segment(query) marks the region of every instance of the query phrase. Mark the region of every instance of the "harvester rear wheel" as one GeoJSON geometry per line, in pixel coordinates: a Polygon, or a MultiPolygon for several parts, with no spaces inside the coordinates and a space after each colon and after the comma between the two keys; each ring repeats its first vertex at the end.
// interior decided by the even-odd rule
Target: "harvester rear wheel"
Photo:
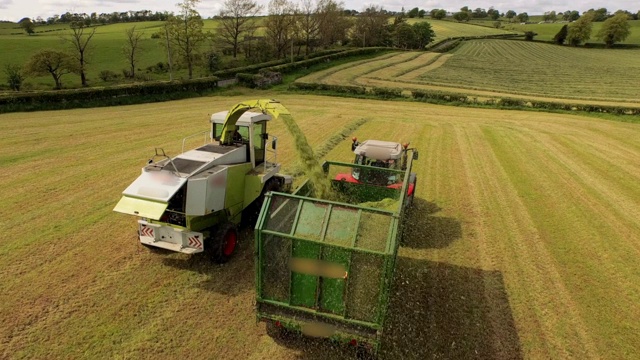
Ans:
{"type": "Polygon", "coordinates": [[[211,257],[212,261],[219,264],[226,263],[232,256],[234,254],[237,247],[238,239],[238,232],[235,225],[231,223],[226,223],[221,226],[218,229],[210,239],[211,257]]]}

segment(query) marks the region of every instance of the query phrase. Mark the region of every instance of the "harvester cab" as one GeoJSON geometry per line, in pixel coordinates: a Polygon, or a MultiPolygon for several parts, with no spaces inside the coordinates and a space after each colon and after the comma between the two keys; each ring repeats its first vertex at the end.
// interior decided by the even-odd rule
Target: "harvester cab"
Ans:
{"type": "Polygon", "coordinates": [[[267,124],[272,118],[263,107],[273,104],[268,99],[244,103],[244,107],[235,106],[232,110],[215,113],[210,118],[211,129],[183,139],[181,155],[171,157],[158,147],[149,163],[143,167],[141,175],[125,190],[114,211],[137,216],[139,241],[145,246],[152,248],[160,248],[190,254],[202,252],[208,249],[211,259],[217,262],[226,262],[234,252],[238,238],[237,227],[243,216],[247,217],[259,211],[265,193],[272,190],[284,191],[292,184],[292,177],[278,174],[281,165],[277,162],[276,138],[267,135],[267,124]],[[185,152],[185,144],[197,137],[205,138],[202,144],[185,152]],[[247,112],[247,110],[257,107],[266,113],[247,112]]]}
{"type": "MultiPolygon", "coordinates": [[[[361,183],[380,186],[386,186],[390,188],[396,188],[402,186],[402,179],[395,173],[391,173],[377,170],[376,168],[381,168],[397,170],[405,170],[407,166],[408,151],[412,151],[411,155],[414,160],[418,159],[418,152],[413,148],[409,148],[409,142],[402,144],[394,142],[375,140],[366,140],[360,144],[355,136],[352,140],[351,148],[355,155],[354,164],[363,166],[354,167],[350,174],[338,174],[335,179],[355,183],[361,183]]],[[[416,181],[415,173],[411,173],[412,177],[409,182],[408,195],[411,196],[414,192],[416,181]]]]}

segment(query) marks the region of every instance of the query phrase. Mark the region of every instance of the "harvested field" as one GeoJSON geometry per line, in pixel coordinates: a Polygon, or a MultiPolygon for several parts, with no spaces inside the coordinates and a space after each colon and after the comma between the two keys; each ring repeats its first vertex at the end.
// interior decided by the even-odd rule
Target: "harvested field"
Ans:
{"type": "Polygon", "coordinates": [[[355,85],[412,89],[438,90],[466,94],[473,97],[488,98],[508,97],[569,103],[640,107],[639,92],[634,78],[627,75],[640,71],[640,50],[596,49],[565,47],[541,43],[505,40],[475,40],[465,42],[449,54],[438,54],[422,52],[387,54],[382,58],[375,58],[324,70],[296,80],[300,82],[317,82],[335,85],[355,85]],[[585,81],[585,74],[607,74],[597,80],[585,81]]]}
{"type": "MultiPolygon", "coordinates": [[[[398,262],[381,358],[636,358],[640,356],[640,264],[640,125],[568,115],[448,107],[432,105],[284,94],[278,99],[288,107],[312,147],[317,148],[355,119],[369,119],[352,134],[363,140],[370,138],[409,142],[421,152],[414,164],[418,176],[417,195],[398,262]]],[[[239,253],[225,266],[213,266],[201,257],[152,253],[138,244],[133,218],[111,212],[122,191],[137,175],[156,145],[175,155],[183,137],[208,128],[208,113],[224,110],[246,98],[269,97],[262,91],[252,96],[203,98],[135,106],[0,115],[0,222],[5,233],[0,242],[0,358],[103,358],[338,359],[353,358],[353,352],[314,340],[273,341],[256,321],[253,310],[254,280],[252,230],[244,231],[239,253]]],[[[288,167],[296,162],[293,143],[282,122],[273,121],[268,132],[279,137],[278,156],[288,167]]],[[[350,139],[345,139],[325,156],[330,159],[351,161],[350,139]]]]}

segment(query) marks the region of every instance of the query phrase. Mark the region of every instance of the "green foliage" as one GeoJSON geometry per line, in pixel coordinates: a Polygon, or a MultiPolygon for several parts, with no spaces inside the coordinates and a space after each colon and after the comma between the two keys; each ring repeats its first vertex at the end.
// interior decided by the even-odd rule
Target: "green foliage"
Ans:
{"type": "Polygon", "coordinates": [[[422,22],[416,23],[412,25],[415,36],[415,47],[413,48],[420,49],[424,49],[428,44],[432,42],[435,37],[435,33],[429,23],[425,21],[426,22],[422,22]]]}
{"type": "Polygon", "coordinates": [[[592,27],[592,23],[593,15],[590,13],[584,15],[574,22],[573,22],[568,26],[568,30],[567,39],[568,43],[574,46],[578,45],[589,40],[591,35],[592,27]]]}
{"type": "Polygon", "coordinates": [[[119,78],[119,75],[113,71],[109,70],[103,70],[99,73],[99,77],[102,81],[107,82],[111,81],[116,80],[119,78]]]}
{"type": "Polygon", "coordinates": [[[78,89],[63,90],[55,92],[19,93],[0,97],[0,113],[15,111],[22,111],[100,106],[116,105],[182,98],[199,94],[205,93],[217,87],[218,78],[213,77],[171,82],[166,81],[160,82],[149,82],[142,84],[131,84],[108,87],[98,87],[78,89]]]}
{"type": "Polygon", "coordinates": [[[516,12],[512,10],[508,10],[505,15],[506,18],[511,19],[515,17],[516,16],[516,12]]]}
{"type": "Polygon", "coordinates": [[[20,27],[29,35],[33,34],[35,31],[35,25],[31,20],[30,18],[24,18],[19,21],[19,23],[20,27]]]}
{"type": "Polygon", "coordinates": [[[563,45],[568,35],[568,25],[564,24],[566,25],[563,25],[559,32],[554,36],[553,40],[556,44],[563,45]]]}
{"type": "Polygon", "coordinates": [[[430,11],[431,18],[441,20],[439,19],[444,19],[446,16],[446,10],[442,9],[434,9],[430,11]]]}
{"type": "Polygon", "coordinates": [[[528,13],[524,12],[519,14],[518,14],[516,18],[521,23],[525,23],[529,20],[529,16],[528,13]]]}
{"type": "Polygon", "coordinates": [[[535,32],[531,31],[526,31],[524,35],[525,35],[525,40],[528,41],[533,41],[534,38],[537,34],[535,32]]]}
{"type": "Polygon", "coordinates": [[[72,56],[67,53],[61,51],[45,49],[33,54],[25,66],[25,72],[30,75],[37,76],[51,75],[53,77],[55,84],[55,89],[61,89],[62,85],[61,80],[62,76],[69,73],[76,73],[80,71],[79,65],[72,56]]]}
{"type": "Polygon", "coordinates": [[[463,11],[455,13],[454,12],[453,17],[454,19],[459,22],[468,21],[470,18],[469,12],[463,11]]]}
{"type": "Polygon", "coordinates": [[[492,20],[497,20],[500,18],[500,14],[499,10],[492,8],[490,8],[487,12],[488,17],[492,20]]]}
{"type": "Polygon", "coordinates": [[[416,7],[412,9],[407,13],[407,16],[410,18],[417,18],[419,14],[419,9],[420,8],[416,7]]]}
{"type": "Polygon", "coordinates": [[[20,91],[22,84],[25,79],[25,75],[24,75],[22,67],[16,64],[6,64],[4,71],[6,75],[7,79],[7,83],[10,89],[16,91],[20,91]]]}
{"type": "Polygon", "coordinates": [[[620,13],[604,21],[603,25],[598,33],[597,32],[596,38],[600,39],[605,43],[607,47],[613,46],[616,42],[620,42],[625,40],[630,34],[630,25],[628,21],[628,17],[625,13],[620,13]]]}

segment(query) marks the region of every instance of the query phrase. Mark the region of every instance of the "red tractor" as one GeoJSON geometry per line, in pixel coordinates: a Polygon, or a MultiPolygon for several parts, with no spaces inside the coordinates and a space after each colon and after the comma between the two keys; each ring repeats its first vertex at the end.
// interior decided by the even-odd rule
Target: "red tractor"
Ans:
{"type": "MultiPolygon", "coordinates": [[[[378,171],[374,168],[382,168],[398,170],[406,170],[408,151],[412,149],[412,155],[414,160],[418,159],[418,152],[414,149],[408,148],[409,143],[400,144],[400,143],[376,140],[367,140],[359,144],[355,136],[352,140],[352,150],[355,154],[354,164],[364,166],[352,169],[351,173],[341,173],[336,175],[335,180],[344,181],[352,183],[361,183],[379,186],[384,186],[394,189],[401,188],[403,184],[403,180],[399,173],[393,173],[378,171]]],[[[415,173],[411,172],[407,192],[407,201],[409,205],[413,202],[417,178],[415,173]]]]}

